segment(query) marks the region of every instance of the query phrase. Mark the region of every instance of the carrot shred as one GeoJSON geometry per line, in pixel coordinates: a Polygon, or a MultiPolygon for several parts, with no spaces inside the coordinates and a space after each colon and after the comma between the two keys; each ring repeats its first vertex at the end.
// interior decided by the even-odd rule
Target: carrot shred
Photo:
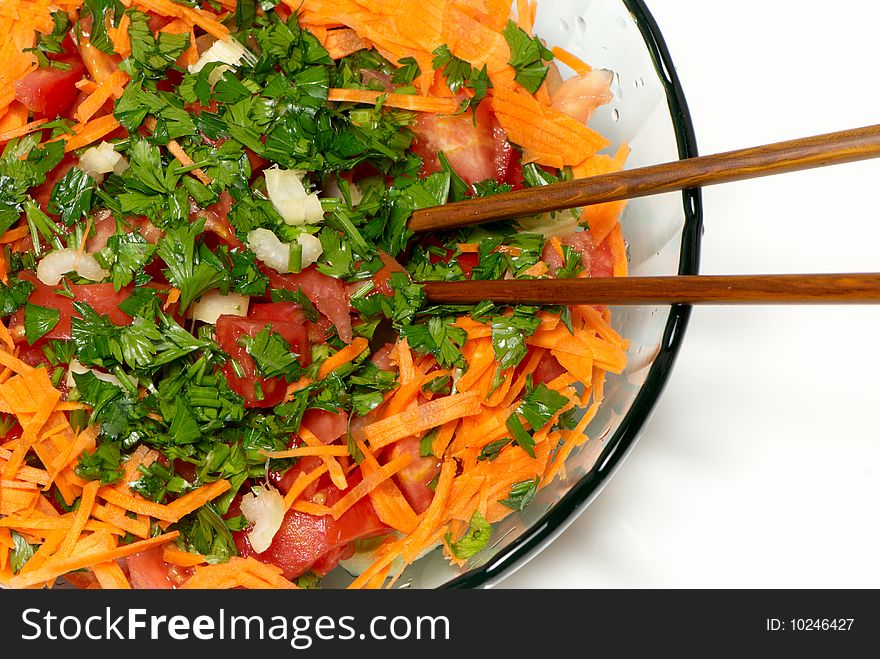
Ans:
{"type": "Polygon", "coordinates": [[[277,459],[288,458],[297,458],[309,456],[336,456],[341,457],[349,455],[348,447],[338,445],[324,445],[322,446],[307,446],[299,447],[282,451],[270,451],[260,450],[261,454],[269,458],[277,459]]]}
{"type": "Polygon", "coordinates": [[[471,392],[467,392],[439,398],[392,416],[373,423],[365,428],[365,434],[374,448],[381,448],[406,437],[426,431],[455,419],[478,414],[481,408],[478,395],[471,392]]]}
{"type": "Polygon", "coordinates": [[[83,124],[89,121],[96,112],[113,96],[121,95],[121,89],[129,80],[129,76],[124,72],[117,69],[106,79],[100,82],[97,87],[79,106],[76,113],[76,118],[83,124]]]}
{"type": "MultiPolygon", "coordinates": [[[[348,488],[347,480],[343,471],[339,463],[334,456],[326,455],[320,456],[328,469],[333,484],[340,489],[344,490],[348,488]]],[[[299,436],[307,446],[312,447],[323,446],[322,442],[310,431],[306,428],[301,426],[298,432],[299,436]]]]}
{"type": "Polygon", "coordinates": [[[73,137],[67,138],[62,136],[49,141],[55,141],[59,139],[67,139],[65,146],[65,152],[70,152],[89,145],[99,140],[115,130],[121,125],[111,113],[91,120],[86,123],[82,123],[75,125],[72,129],[74,133],[73,137]]]}
{"type": "Polygon", "coordinates": [[[573,70],[577,75],[582,75],[591,71],[592,67],[588,64],[572,53],[564,48],[556,46],[550,49],[557,60],[561,62],[573,70]]]}
{"type": "Polygon", "coordinates": [[[325,463],[308,473],[300,473],[287,493],[284,498],[285,507],[285,511],[289,510],[308,486],[315,482],[319,477],[328,471],[328,465],[325,463]]]}
{"type": "MultiPolygon", "coordinates": [[[[418,517],[393,480],[386,479],[369,492],[369,497],[377,514],[382,522],[403,533],[410,533],[418,523],[418,517]]],[[[380,469],[379,463],[365,443],[357,440],[357,445],[364,457],[361,467],[364,476],[368,478],[371,474],[380,469]]]]}
{"type": "Polygon", "coordinates": [[[368,475],[350,490],[335,504],[330,509],[330,513],[336,521],[358,501],[372,491],[382,483],[410,464],[413,458],[411,454],[406,453],[398,456],[368,475]]]}
{"type": "Polygon", "coordinates": [[[172,502],[167,506],[177,518],[175,519],[166,521],[177,521],[186,515],[196,510],[219,496],[227,491],[231,488],[231,483],[227,480],[223,479],[202,486],[186,494],[172,502]]]}
{"type": "Polygon", "coordinates": [[[206,562],[206,556],[199,554],[191,553],[178,548],[174,543],[167,543],[163,549],[163,560],[167,563],[183,567],[193,567],[206,562]]]}
{"type": "Polygon", "coordinates": [[[129,28],[131,24],[131,20],[129,15],[124,13],[121,18],[117,27],[108,29],[115,52],[122,57],[125,58],[131,55],[131,43],[129,33],[129,28]]]}
{"type": "MultiPolygon", "coordinates": [[[[193,166],[194,162],[176,140],[170,140],[167,145],[169,151],[182,166],[187,167],[193,166]]],[[[214,180],[199,168],[195,168],[191,173],[201,182],[206,185],[210,185],[214,180]]]]}
{"type": "Polygon", "coordinates": [[[51,580],[67,573],[94,565],[104,563],[145,551],[154,547],[162,545],[174,539],[180,534],[176,531],[146,540],[138,541],[112,549],[108,549],[86,553],[77,553],[72,557],[61,560],[49,560],[41,567],[25,574],[24,570],[18,575],[9,580],[9,585],[14,588],[23,588],[51,580]]]}
{"type": "Polygon", "coordinates": [[[126,510],[158,519],[170,522],[178,522],[179,516],[167,506],[143,499],[142,497],[125,494],[111,487],[103,487],[98,492],[98,496],[107,502],[126,510]]]}
{"type": "Polygon", "coordinates": [[[320,40],[332,59],[336,61],[368,47],[368,45],[354,30],[347,28],[339,29],[327,30],[324,38],[320,40]]]}
{"type": "Polygon", "coordinates": [[[4,132],[0,133],[0,142],[5,142],[15,138],[29,134],[35,131],[48,122],[48,119],[43,118],[28,123],[18,128],[8,130],[4,132]]]}
{"type": "Polygon", "coordinates": [[[15,242],[29,235],[29,226],[21,226],[14,229],[10,229],[1,235],[0,236],[0,244],[6,244],[15,242]]]}
{"type": "Polygon", "coordinates": [[[358,358],[363,352],[369,348],[369,343],[364,337],[356,337],[350,344],[325,360],[321,365],[319,370],[318,379],[322,379],[326,377],[331,373],[342,366],[351,362],[358,358]]]}
{"type": "Polygon", "coordinates": [[[91,515],[100,481],[90,481],[83,489],[82,495],[80,499],[80,503],[68,534],[57,553],[56,558],[64,559],[70,556],[75,544],[91,515]]]}
{"type": "Polygon", "coordinates": [[[117,562],[113,561],[94,565],[91,569],[102,589],[121,590],[126,590],[131,589],[131,585],[117,562]]]}
{"type": "Polygon", "coordinates": [[[460,101],[453,97],[434,97],[411,95],[376,91],[341,88],[331,88],[329,91],[328,100],[334,102],[347,102],[372,105],[380,103],[385,107],[420,112],[451,115],[456,113],[460,105],[460,101]]]}

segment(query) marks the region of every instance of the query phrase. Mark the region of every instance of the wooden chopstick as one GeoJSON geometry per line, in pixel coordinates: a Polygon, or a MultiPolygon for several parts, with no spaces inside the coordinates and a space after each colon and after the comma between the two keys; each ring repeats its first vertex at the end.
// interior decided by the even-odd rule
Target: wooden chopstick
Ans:
{"type": "Polygon", "coordinates": [[[424,289],[430,302],[444,304],[475,304],[487,300],[500,304],[564,305],[577,304],[630,305],[665,304],[707,304],[730,305],[759,304],[864,304],[880,302],[880,273],[847,274],[696,276],[507,280],[444,282],[427,282],[424,289]]]}
{"type": "Polygon", "coordinates": [[[527,216],[660,193],[680,190],[868,159],[880,156],[880,125],[866,127],[679,161],[516,191],[419,210],[413,213],[408,227],[415,232],[446,230],[479,223],[527,216]]]}

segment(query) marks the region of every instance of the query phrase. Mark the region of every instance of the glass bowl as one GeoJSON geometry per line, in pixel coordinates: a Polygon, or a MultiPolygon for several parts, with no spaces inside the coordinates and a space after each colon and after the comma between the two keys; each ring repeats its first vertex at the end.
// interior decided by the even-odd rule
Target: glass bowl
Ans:
{"type": "MultiPolygon", "coordinates": [[[[514,513],[496,525],[490,545],[461,568],[449,564],[438,549],[409,566],[395,585],[399,588],[465,588],[492,587],[557,537],[594,499],[640,435],[668,379],[686,329],[691,307],[644,306],[613,309],[614,327],[631,341],[627,370],[619,376],[609,374],[605,402],[586,432],[591,439],[571,455],[566,464],[567,478],[548,484],[522,513],[514,513]]],[[[697,155],[694,132],[683,93],[659,29],[643,0],[540,0],[535,32],[551,45],[562,46],[595,67],[615,71],[614,102],[597,110],[590,124],[614,143],[628,142],[632,149],[627,169],[697,155]]],[[[698,274],[702,213],[699,190],[643,198],[631,201],[621,221],[629,248],[631,276],[698,274]]]]}

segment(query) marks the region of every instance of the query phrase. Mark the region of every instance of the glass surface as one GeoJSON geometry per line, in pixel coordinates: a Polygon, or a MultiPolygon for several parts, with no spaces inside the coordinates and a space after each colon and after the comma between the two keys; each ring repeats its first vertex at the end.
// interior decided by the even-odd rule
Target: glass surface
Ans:
{"type": "MultiPolygon", "coordinates": [[[[613,310],[614,327],[631,341],[628,367],[621,376],[609,375],[605,402],[586,432],[590,438],[566,463],[567,477],[544,488],[524,512],[513,514],[495,526],[491,545],[461,569],[449,564],[437,549],[405,569],[395,588],[490,587],[559,534],[594,497],[640,433],[668,377],[689,317],[689,307],[619,307],[613,310]]],[[[562,46],[595,67],[614,70],[614,102],[596,111],[591,125],[617,145],[625,141],[633,148],[627,169],[696,155],[695,139],[683,95],[658,29],[642,0],[541,0],[535,30],[548,44],[562,46]]],[[[630,272],[633,276],[697,274],[702,215],[698,191],[642,198],[631,201],[621,221],[631,257],[630,272]]],[[[325,580],[325,586],[344,585],[346,580],[338,571],[325,580]]],[[[562,66],[564,76],[572,74],[562,66]]]]}

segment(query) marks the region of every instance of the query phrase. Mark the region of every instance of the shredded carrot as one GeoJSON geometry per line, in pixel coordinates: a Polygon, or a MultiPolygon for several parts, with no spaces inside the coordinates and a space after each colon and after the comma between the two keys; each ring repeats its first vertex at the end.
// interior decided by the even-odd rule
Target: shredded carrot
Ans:
{"type": "Polygon", "coordinates": [[[206,557],[202,555],[187,552],[180,549],[173,543],[167,543],[163,549],[163,559],[166,563],[183,567],[192,567],[206,562],[206,557]]]}
{"type": "Polygon", "coordinates": [[[174,539],[180,534],[176,530],[147,540],[137,541],[117,548],[87,553],[77,553],[72,557],[61,560],[49,560],[41,567],[25,574],[24,570],[18,575],[9,580],[9,585],[14,588],[23,588],[51,580],[69,572],[85,568],[92,565],[104,563],[145,551],[153,547],[160,546],[174,539]]]}
{"type": "Polygon", "coordinates": [[[89,145],[101,139],[118,128],[120,124],[112,114],[108,114],[91,120],[87,123],[82,123],[75,125],[72,129],[74,133],[73,137],[68,138],[63,136],[54,139],[67,139],[65,146],[65,152],[69,152],[89,145]]]}
{"type": "MultiPolygon", "coordinates": [[[[341,466],[334,456],[329,455],[320,456],[327,467],[332,481],[339,489],[343,490],[347,489],[348,485],[347,480],[341,466]]],[[[321,441],[310,431],[306,428],[301,426],[298,432],[299,436],[308,447],[318,447],[323,445],[321,441]]]]}
{"type": "Polygon", "coordinates": [[[572,69],[577,75],[582,75],[592,70],[591,66],[569,51],[561,47],[557,46],[550,49],[556,59],[572,69]]]}
{"type": "Polygon", "coordinates": [[[350,490],[335,504],[331,508],[330,514],[337,520],[356,503],[386,480],[410,464],[413,458],[411,454],[403,453],[367,476],[350,490]]]}
{"type": "Polygon", "coordinates": [[[76,113],[76,117],[80,122],[84,124],[89,121],[96,112],[112,97],[118,94],[123,86],[129,81],[129,76],[124,72],[117,69],[106,79],[99,83],[97,87],[79,106],[76,113]]]}
{"type": "Polygon", "coordinates": [[[27,225],[8,230],[0,236],[0,244],[6,244],[15,242],[29,235],[29,227],[27,225]]]}
{"type": "Polygon", "coordinates": [[[23,126],[0,133],[0,142],[5,142],[15,138],[24,136],[35,131],[48,122],[48,119],[42,118],[28,123],[23,126]]]}
{"type": "Polygon", "coordinates": [[[467,392],[436,399],[429,402],[404,411],[391,417],[376,422],[366,427],[365,432],[373,448],[381,448],[401,439],[432,429],[455,419],[478,414],[481,409],[478,394],[467,392]]]}
{"type": "Polygon", "coordinates": [[[163,305],[163,310],[168,311],[173,305],[179,301],[181,294],[180,289],[172,287],[173,288],[169,289],[166,301],[163,305]]]}
{"type": "Polygon", "coordinates": [[[218,480],[218,481],[204,485],[188,493],[168,504],[168,508],[176,515],[176,519],[167,521],[176,521],[199,508],[218,497],[230,489],[231,483],[226,480],[218,480]]]}
{"type": "Polygon", "coordinates": [[[123,58],[128,57],[131,53],[131,43],[129,33],[129,28],[131,24],[130,16],[125,12],[121,18],[118,27],[108,29],[113,45],[115,52],[123,58]]]}
{"type": "MultiPolygon", "coordinates": [[[[388,479],[383,481],[375,488],[369,492],[369,497],[377,514],[382,522],[403,533],[410,533],[418,523],[418,517],[393,480],[388,479]]],[[[364,457],[361,468],[365,478],[369,478],[371,474],[380,469],[380,464],[363,441],[357,441],[357,445],[364,457]]]]}
{"type": "Polygon", "coordinates": [[[276,459],[287,458],[297,458],[309,456],[348,456],[349,452],[347,447],[339,445],[324,445],[322,446],[306,446],[280,451],[270,451],[260,450],[265,457],[276,459]]]}
{"type": "Polygon", "coordinates": [[[328,465],[325,463],[308,473],[300,473],[292,486],[285,496],[284,500],[285,504],[285,511],[289,510],[304,491],[322,475],[328,471],[328,465]]]}
{"type": "Polygon", "coordinates": [[[131,589],[131,585],[119,565],[114,561],[94,565],[91,569],[102,589],[124,590],[131,589]]]}
{"type": "Polygon", "coordinates": [[[342,88],[330,88],[328,100],[335,102],[346,102],[373,105],[381,102],[384,107],[421,112],[452,115],[456,113],[461,103],[458,99],[451,97],[432,97],[342,88]]]}
{"type": "MultiPolygon", "coordinates": [[[[167,146],[169,151],[182,166],[187,167],[193,166],[194,162],[176,140],[170,140],[167,146]]],[[[212,181],[211,177],[206,174],[203,170],[197,168],[192,170],[192,174],[201,182],[206,185],[210,185],[212,181]]]]}
{"type": "Polygon", "coordinates": [[[369,348],[369,343],[364,337],[356,337],[351,344],[347,346],[325,360],[321,365],[319,370],[318,379],[322,379],[326,377],[336,369],[357,359],[363,352],[369,348]]]}

